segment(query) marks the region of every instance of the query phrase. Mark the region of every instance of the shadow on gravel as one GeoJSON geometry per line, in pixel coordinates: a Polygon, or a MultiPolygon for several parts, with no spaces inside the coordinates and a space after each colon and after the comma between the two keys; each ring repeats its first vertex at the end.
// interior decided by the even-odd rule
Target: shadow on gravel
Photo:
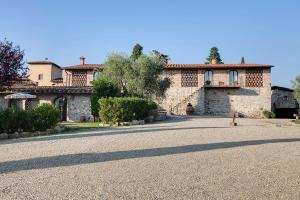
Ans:
{"type": "Polygon", "coordinates": [[[113,161],[127,159],[140,158],[161,156],[179,154],[205,151],[221,149],[240,147],[247,146],[268,144],[281,143],[296,142],[300,142],[300,138],[292,138],[288,139],[280,139],[258,140],[248,141],[230,142],[203,144],[190,145],[170,147],[155,148],[149,149],[144,149],[112,152],[96,153],[69,154],[65,155],[45,157],[41,157],[21,160],[2,162],[0,164],[0,174],[20,171],[25,170],[42,169],[60,167],[102,162],[113,161]]]}
{"type": "Polygon", "coordinates": [[[203,127],[199,126],[195,127],[190,127],[158,126],[150,126],[148,127],[139,127],[135,128],[135,127],[124,129],[120,128],[110,129],[101,129],[97,131],[89,131],[75,132],[73,133],[71,132],[48,136],[40,137],[24,138],[8,140],[0,141],[0,145],[3,144],[12,144],[16,143],[33,142],[45,141],[60,140],[66,139],[81,138],[92,137],[97,136],[116,135],[120,134],[141,133],[147,133],[151,132],[153,133],[158,132],[171,131],[184,130],[207,129],[226,128],[230,128],[228,127],[203,127]]]}

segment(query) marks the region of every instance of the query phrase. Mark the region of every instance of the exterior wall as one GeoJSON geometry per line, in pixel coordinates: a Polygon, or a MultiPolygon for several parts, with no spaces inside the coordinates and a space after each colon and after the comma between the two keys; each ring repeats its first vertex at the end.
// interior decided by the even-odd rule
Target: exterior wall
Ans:
{"type": "Polygon", "coordinates": [[[52,84],[51,79],[52,81],[52,64],[30,64],[29,69],[29,74],[30,72],[29,79],[31,80],[38,83],[38,86],[51,86],[52,84]],[[43,78],[42,80],[38,80],[38,76],[39,74],[43,74],[43,78]]]}
{"type": "MultiPolygon", "coordinates": [[[[164,75],[170,74],[172,83],[170,88],[167,90],[165,99],[158,101],[160,107],[173,114],[177,114],[181,115],[185,114],[185,110],[188,103],[193,105],[196,114],[228,115],[234,111],[242,114],[247,117],[261,117],[262,110],[271,110],[271,73],[270,69],[263,69],[263,87],[245,87],[246,75],[246,69],[237,69],[238,75],[238,83],[241,88],[206,88],[204,85],[204,76],[205,70],[200,70],[198,70],[198,87],[181,87],[181,70],[170,70],[164,75]]],[[[225,86],[229,85],[229,74],[230,70],[225,70],[219,69],[217,70],[213,70],[213,82],[210,84],[218,86],[222,81],[225,86]]]]}
{"type": "Polygon", "coordinates": [[[275,109],[286,108],[298,108],[298,105],[296,100],[295,99],[292,91],[278,90],[272,90],[272,111],[275,112],[275,109]]]}
{"type": "Polygon", "coordinates": [[[210,88],[206,89],[205,96],[205,113],[208,114],[217,115],[228,116],[232,115],[232,112],[237,112],[244,116],[249,117],[260,117],[263,110],[271,110],[271,93],[270,88],[247,88],[233,89],[225,88],[227,89],[214,88],[210,88]]]}
{"type": "Polygon", "coordinates": [[[67,101],[67,120],[69,121],[76,122],[80,121],[80,117],[83,116],[85,116],[88,121],[92,121],[93,117],[91,113],[91,108],[90,95],[71,95],[73,96],[68,96],[67,101]]]}
{"type": "Polygon", "coordinates": [[[87,70],[87,86],[92,86],[91,82],[92,82],[94,78],[94,74],[93,70],[89,70],[88,72],[87,70]]]}
{"type": "Polygon", "coordinates": [[[51,70],[52,74],[51,77],[53,78],[51,79],[62,78],[62,69],[59,68],[53,65],[52,66],[52,72],[51,70]]]}
{"type": "Polygon", "coordinates": [[[4,109],[8,107],[8,100],[4,99],[4,96],[6,95],[0,95],[0,109],[4,109]]]}
{"type": "MultiPolygon", "coordinates": [[[[73,70],[63,70],[63,85],[68,86],[72,86],[72,74],[73,70]]],[[[92,86],[91,81],[92,83],[93,79],[94,75],[93,70],[87,70],[87,82],[85,86],[92,86]]]]}

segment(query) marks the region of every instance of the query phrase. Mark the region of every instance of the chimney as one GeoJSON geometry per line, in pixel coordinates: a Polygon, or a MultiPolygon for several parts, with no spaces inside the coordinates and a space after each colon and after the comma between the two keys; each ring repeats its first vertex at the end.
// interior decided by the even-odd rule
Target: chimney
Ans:
{"type": "Polygon", "coordinates": [[[85,63],[85,58],[86,57],[82,56],[80,58],[80,65],[84,65],[85,63]]]}
{"type": "Polygon", "coordinates": [[[211,64],[217,64],[218,63],[217,59],[213,58],[211,61],[211,64]]]}
{"type": "Polygon", "coordinates": [[[170,64],[172,64],[172,59],[169,58],[167,61],[168,66],[170,64]]]}

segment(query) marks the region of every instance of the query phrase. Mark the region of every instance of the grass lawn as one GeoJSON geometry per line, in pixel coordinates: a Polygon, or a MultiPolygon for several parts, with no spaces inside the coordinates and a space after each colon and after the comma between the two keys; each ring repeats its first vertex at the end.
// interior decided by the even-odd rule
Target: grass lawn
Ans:
{"type": "Polygon", "coordinates": [[[101,128],[104,126],[99,126],[99,122],[91,122],[79,123],[67,122],[63,122],[59,124],[62,125],[65,127],[65,131],[67,132],[80,131],[84,130],[93,129],[101,128]]]}
{"type": "Polygon", "coordinates": [[[292,122],[296,124],[300,125],[300,120],[293,120],[292,122]]]}

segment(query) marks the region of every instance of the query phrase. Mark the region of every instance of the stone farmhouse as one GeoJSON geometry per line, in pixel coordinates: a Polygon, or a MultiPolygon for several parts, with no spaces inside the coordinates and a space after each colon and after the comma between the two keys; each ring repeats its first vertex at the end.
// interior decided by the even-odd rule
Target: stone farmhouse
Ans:
{"type": "MultiPolygon", "coordinates": [[[[241,116],[250,117],[260,117],[263,110],[272,110],[271,106],[271,71],[272,65],[258,64],[216,64],[214,60],[209,64],[173,64],[170,59],[165,68],[163,76],[170,76],[172,83],[166,94],[166,98],[162,100],[157,100],[161,108],[172,114],[184,115],[187,104],[191,103],[195,110],[195,114],[204,115],[220,115],[225,116],[229,115],[233,112],[238,112],[241,116]]],[[[0,93],[0,107],[8,107],[14,104],[20,107],[26,108],[31,107],[37,104],[47,102],[57,105],[61,109],[62,115],[62,120],[77,121],[83,116],[88,120],[92,120],[90,105],[90,96],[93,91],[91,82],[100,75],[104,67],[102,64],[86,64],[84,57],[80,57],[80,61],[78,65],[68,66],[63,68],[53,62],[47,60],[29,62],[30,75],[26,81],[15,85],[9,90],[0,93]],[[21,92],[32,94],[38,98],[15,103],[11,101],[4,99],[5,95],[14,93],[21,92]]]]}

